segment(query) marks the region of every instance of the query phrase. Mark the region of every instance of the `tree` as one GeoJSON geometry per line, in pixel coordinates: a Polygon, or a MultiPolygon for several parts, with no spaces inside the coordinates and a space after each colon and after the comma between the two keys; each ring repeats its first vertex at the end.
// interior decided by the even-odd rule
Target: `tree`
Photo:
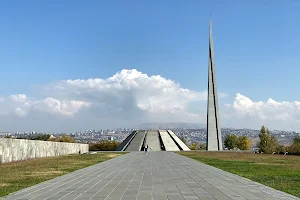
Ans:
{"type": "Polygon", "coordinates": [[[260,140],[258,144],[258,146],[260,150],[260,152],[269,153],[269,148],[271,139],[269,130],[267,129],[263,126],[262,125],[259,136],[260,140]]]}
{"type": "Polygon", "coordinates": [[[104,140],[100,140],[99,142],[95,143],[90,143],[89,146],[89,150],[92,151],[115,151],[116,149],[120,144],[120,142],[104,140]]]}
{"type": "Polygon", "coordinates": [[[45,141],[49,140],[50,136],[49,134],[43,134],[35,136],[34,136],[29,139],[36,140],[40,140],[45,141]]]}
{"type": "Polygon", "coordinates": [[[47,141],[62,142],[74,143],[75,141],[72,137],[67,135],[62,135],[64,136],[59,136],[47,139],[49,140],[47,141]]]}
{"type": "Polygon", "coordinates": [[[237,147],[238,149],[243,150],[250,150],[251,145],[251,141],[249,140],[247,136],[241,136],[238,138],[237,147]]]}
{"type": "Polygon", "coordinates": [[[277,138],[275,136],[271,136],[271,141],[269,149],[270,147],[270,151],[271,153],[276,152],[276,149],[278,149],[280,145],[277,138]]]}
{"type": "Polygon", "coordinates": [[[64,135],[59,138],[59,142],[65,142],[74,143],[75,141],[72,137],[67,135],[64,135]]]}
{"type": "Polygon", "coordinates": [[[262,126],[259,136],[260,140],[258,144],[259,149],[260,147],[260,152],[269,153],[271,153],[276,152],[276,148],[278,151],[279,147],[278,149],[279,144],[277,138],[275,136],[271,136],[269,129],[262,126]]]}
{"type": "Polygon", "coordinates": [[[198,150],[206,150],[206,144],[204,143],[200,143],[198,148],[200,149],[198,150]]]}
{"type": "Polygon", "coordinates": [[[237,145],[239,141],[238,137],[236,135],[232,134],[233,135],[226,135],[224,143],[224,146],[230,150],[231,149],[235,149],[233,148],[237,147],[237,145]]]}
{"type": "Polygon", "coordinates": [[[193,144],[189,145],[190,150],[197,150],[197,143],[191,143],[193,144]]]}
{"type": "Polygon", "coordinates": [[[300,135],[298,135],[294,137],[293,142],[295,144],[300,144],[300,135]]]}
{"type": "Polygon", "coordinates": [[[278,145],[276,148],[275,152],[279,154],[283,154],[287,151],[287,147],[283,145],[278,145]]]}
{"type": "Polygon", "coordinates": [[[205,143],[201,143],[193,142],[192,144],[188,146],[191,150],[206,150],[206,144],[205,143]]]}
{"type": "Polygon", "coordinates": [[[287,148],[289,154],[298,155],[300,155],[300,144],[294,143],[287,148]]]}
{"type": "Polygon", "coordinates": [[[287,149],[290,155],[291,154],[296,155],[300,155],[300,135],[298,135],[294,137],[293,142],[287,149]]]}

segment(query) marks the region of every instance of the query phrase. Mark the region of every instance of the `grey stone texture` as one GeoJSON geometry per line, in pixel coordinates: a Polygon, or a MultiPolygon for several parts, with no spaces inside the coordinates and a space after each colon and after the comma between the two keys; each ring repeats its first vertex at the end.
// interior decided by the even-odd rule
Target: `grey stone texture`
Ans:
{"type": "Polygon", "coordinates": [[[157,131],[148,131],[146,135],[145,145],[148,145],[149,149],[149,150],[154,151],[161,151],[161,145],[160,147],[159,137],[157,131]]]}
{"type": "Polygon", "coordinates": [[[219,123],[220,118],[219,113],[218,98],[217,91],[216,74],[214,58],[213,42],[212,29],[212,19],[210,19],[209,41],[209,52],[208,73],[208,92],[207,119],[207,150],[210,151],[223,150],[222,143],[222,139],[220,125],[220,121],[219,123]]]}
{"type": "Polygon", "coordinates": [[[167,151],[180,151],[179,147],[176,144],[173,140],[172,138],[166,130],[159,130],[159,133],[161,137],[166,150],[167,151]]]}
{"type": "Polygon", "coordinates": [[[183,141],[177,137],[173,131],[169,130],[166,131],[170,134],[170,135],[176,142],[180,147],[183,151],[190,151],[190,150],[185,143],[181,142],[183,141]]]}
{"type": "Polygon", "coordinates": [[[126,151],[140,151],[143,144],[146,133],[146,131],[138,131],[135,135],[133,139],[130,142],[126,149],[126,151]]]}
{"type": "Polygon", "coordinates": [[[146,200],[150,199],[157,200],[197,199],[210,200],[277,200],[281,199],[288,200],[295,200],[299,198],[241,177],[201,163],[197,161],[177,154],[173,152],[164,152],[166,151],[154,152],[149,151],[148,155],[142,152],[133,152],[115,158],[68,174],[19,191],[8,196],[4,199],[17,199],[21,200],[38,199],[61,199],[68,200],[75,199],[79,200],[83,199],[130,200],[135,199],[146,200]]]}
{"type": "Polygon", "coordinates": [[[0,163],[5,163],[15,161],[30,159],[34,158],[47,157],[64,155],[69,154],[87,153],[89,150],[88,144],[70,143],[60,142],[40,141],[36,140],[16,139],[0,138],[0,163]]]}
{"type": "Polygon", "coordinates": [[[133,131],[130,135],[126,137],[124,141],[117,147],[116,151],[125,151],[125,150],[130,143],[137,133],[139,131],[133,131]]]}

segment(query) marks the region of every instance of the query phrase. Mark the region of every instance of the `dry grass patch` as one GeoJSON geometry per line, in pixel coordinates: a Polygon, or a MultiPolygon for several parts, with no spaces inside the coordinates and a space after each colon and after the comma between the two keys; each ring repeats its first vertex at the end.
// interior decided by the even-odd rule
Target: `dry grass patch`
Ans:
{"type": "Polygon", "coordinates": [[[93,165],[124,154],[125,153],[106,153],[102,152],[97,154],[69,155],[56,157],[42,158],[16,162],[10,163],[0,164],[0,196],[4,196],[15,191],[31,186],[36,184],[68,173],[73,171],[93,165]]]}
{"type": "Polygon", "coordinates": [[[2,187],[6,187],[12,185],[8,183],[0,183],[0,189],[2,187]]]}
{"type": "Polygon", "coordinates": [[[32,172],[24,173],[25,176],[29,176],[34,177],[32,176],[38,177],[47,176],[60,175],[65,173],[62,171],[39,171],[37,172],[32,172]]]}
{"type": "Polygon", "coordinates": [[[111,153],[107,155],[109,158],[114,158],[120,155],[116,153],[111,153]]]}
{"type": "Polygon", "coordinates": [[[300,197],[300,156],[282,155],[259,154],[238,152],[197,152],[180,152],[180,154],[194,159],[204,163],[221,169],[229,172],[234,173],[252,180],[274,188],[291,194],[300,197]]]}

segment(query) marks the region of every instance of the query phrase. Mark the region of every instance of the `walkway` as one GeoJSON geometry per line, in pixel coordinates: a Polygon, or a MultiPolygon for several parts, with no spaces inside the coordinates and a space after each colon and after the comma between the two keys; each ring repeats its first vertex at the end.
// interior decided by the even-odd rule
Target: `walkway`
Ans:
{"type": "Polygon", "coordinates": [[[232,199],[237,200],[261,200],[259,199],[271,200],[286,199],[284,200],[299,199],[293,196],[270,188],[249,180],[209,166],[172,152],[150,152],[146,156],[144,152],[132,152],[105,162],[83,169],[74,172],[17,192],[7,197],[7,199],[18,199],[22,200],[29,199],[57,199],[82,199],[117,200],[121,199],[126,200],[132,200],[137,199],[141,200],[156,199],[166,200],[199,199],[209,200],[213,199],[228,200],[232,199]]]}

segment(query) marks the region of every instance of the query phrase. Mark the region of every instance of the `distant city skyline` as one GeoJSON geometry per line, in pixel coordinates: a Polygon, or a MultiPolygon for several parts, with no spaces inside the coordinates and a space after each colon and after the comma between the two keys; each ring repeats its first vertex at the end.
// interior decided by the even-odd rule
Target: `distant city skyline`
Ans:
{"type": "Polygon", "coordinates": [[[39,3],[33,1],[19,2],[17,6],[12,2],[3,2],[0,9],[3,16],[0,20],[0,64],[1,68],[0,91],[0,130],[7,131],[33,130],[42,131],[70,131],[83,130],[87,127],[102,128],[133,127],[149,122],[179,122],[206,123],[208,21],[211,12],[214,22],[214,47],[217,70],[220,114],[220,127],[226,127],[259,129],[263,124],[272,129],[300,131],[300,93],[296,92],[300,83],[299,75],[300,71],[299,65],[300,27],[295,25],[300,17],[300,1],[285,1],[275,0],[243,2],[230,0],[225,3],[220,0],[201,2],[192,0],[188,2],[167,0],[163,3],[132,1],[125,3],[121,1],[108,2],[92,1],[86,3],[79,1],[65,2],[55,1],[39,3]]]}
{"type": "MultiPolygon", "coordinates": [[[[84,143],[89,142],[97,142],[100,140],[111,140],[122,141],[134,130],[158,130],[157,128],[151,129],[144,128],[140,129],[126,129],[104,130],[90,130],[78,131],[70,133],[62,132],[58,133],[40,132],[19,132],[15,133],[7,132],[0,132],[0,138],[6,137],[17,138],[34,138],[40,135],[49,134],[51,138],[51,136],[55,136],[67,134],[74,138],[78,142],[84,143]]],[[[193,129],[171,128],[170,127],[166,130],[172,130],[179,137],[184,137],[188,143],[197,142],[206,143],[207,133],[206,128],[198,129],[193,129]]],[[[240,129],[222,128],[222,136],[223,140],[228,134],[234,134],[238,136],[246,136],[253,141],[252,147],[256,148],[256,143],[259,136],[260,130],[246,129],[240,129]]],[[[291,143],[296,135],[299,135],[299,133],[290,131],[272,130],[271,135],[275,136],[281,144],[286,145],[291,143]]],[[[167,128],[159,128],[162,130],[167,128]]]]}

